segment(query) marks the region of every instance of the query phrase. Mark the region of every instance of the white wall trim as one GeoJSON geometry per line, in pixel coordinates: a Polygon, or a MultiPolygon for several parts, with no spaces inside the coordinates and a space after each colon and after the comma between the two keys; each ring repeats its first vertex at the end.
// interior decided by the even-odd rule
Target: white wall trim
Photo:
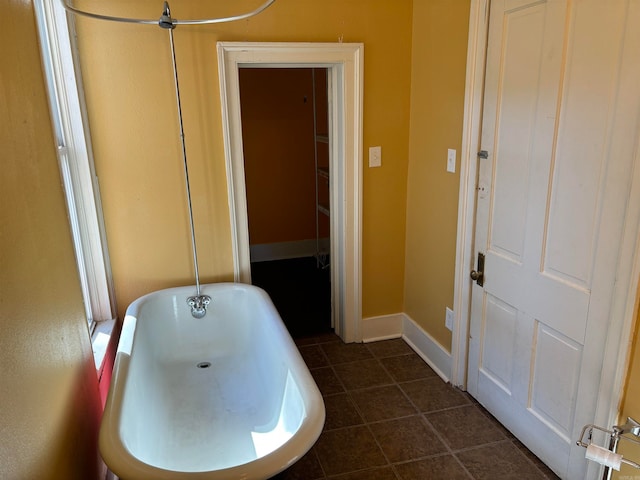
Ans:
{"type": "Polygon", "coordinates": [[[250,257],[240,107],[238,69],[247,65],[262,67],[315,67],[328,69],[330,125],[331,198],[332,212],[331,221],[332,299],[333,308],[332,319],[337,334],[346,342],[362,341],[360,329],[361,311],[362,168],[363,54],[363,44],[319,43],[281,43],[219,42],[217,47],[220,85],[224,147],[226,163],[235,281],[250,283],[250,257]]]}
{"type": "Polygon", "coordinates": [[[451,369],[451,383],[465,390],[467,386],[468,341],[470,318],[471,283],[469,274],[474,265],[473,241],[475,224],[475,186],[481,122],[487,30],[488,26],[488,0],[471,0],[469,23],[463,129],[460,175],[454,289],[454,324],[451,349],[452,362],[451,369]]]}
{"type": "Polygon", "coordinates": [[[387,315],[363,318],[362,323],[362,335],[364,343],[386,340],[401,337],[403,332],[403,326],[405,315],[401,313],[387,315]]]}
{"type": "Polygon", "coordinates": [[[289,259],[314,256],[316,253],[329,252],[330,238],[326,238],[292,241],[250,245],[250,254],[251,262],[258,262],[289,259]]]}
{"type": "Polygon", "coordinates": [[[411,347],[440,377],[444,382],[450,382],[451,376],[452,355],[435,339],[406,314],[404,314],[403,329],[403,338],[411,347]]]}
{"type": "Polygon", "coordinates": [[[362,322],[363,342],[373,342],[402,337],[413,350],[446,382],[450,382],[452,357],[450,353],[436,340],[405,313],[398,313],[381,316],[364,318],[362,322]]]}

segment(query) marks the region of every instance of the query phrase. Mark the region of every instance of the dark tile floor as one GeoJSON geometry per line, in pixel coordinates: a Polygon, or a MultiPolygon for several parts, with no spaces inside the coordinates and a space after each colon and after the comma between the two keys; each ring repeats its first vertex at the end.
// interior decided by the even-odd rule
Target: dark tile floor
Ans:
{"type": "Polygon", "coordinates": [[[309,338],[297,338],[296,342],[324,397],[327,417],[323,433],[309,453],[289,469],[276,476],[273,480],[413,480],[438,479],[455,480],[548,479],[557,477],[489,414],[467,394],[444,383],[426,363],[401,339],[364,344],[343,344],[335,334],[324,334],[309,338]]]}
{"type": "Polygon", "coordinates": [[[329,269],[317,269],[314,257],[251,264],[253,282],[268,292],[300,350],[323,395],[327,414],[324,431],[310,452],[289,469],[276,476],[273,480],[318,480],[325,479],[348,480],[464,480],[549,479],[558,478],[473,399],[467,394],[444,383],[428,365],[401,339],[364,344],[345,344],[330,330],[330,296],[329,269]]]}

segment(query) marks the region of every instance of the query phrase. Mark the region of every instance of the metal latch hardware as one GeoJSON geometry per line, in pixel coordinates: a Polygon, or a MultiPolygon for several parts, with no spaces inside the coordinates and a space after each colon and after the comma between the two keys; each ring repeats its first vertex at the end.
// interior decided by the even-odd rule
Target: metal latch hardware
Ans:
{"type": "Polygon", "coordinates": [[[472,270],[470,274],[471,279],[476,281],[477,285],[482,287],[484,282],[484,272],[485,256],[482,252],[478,252],[477,265],[477,270],[472,270]]]}

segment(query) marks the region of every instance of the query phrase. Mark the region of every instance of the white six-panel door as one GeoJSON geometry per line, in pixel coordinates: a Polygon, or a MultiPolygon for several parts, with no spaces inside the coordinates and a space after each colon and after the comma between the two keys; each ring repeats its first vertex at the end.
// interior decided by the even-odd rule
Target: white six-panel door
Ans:
{"type": "Polygon", "coordinates": [[[486,255],[483,287],[473,284],[470,334],[468,391],[564,479],[585,479],[584,449],[574,445],[581,426],[593,420],[627,202],[629,198],[631,172],[637,157],[640,105],[640,0],[495,0],[491,2],[481,145],[489,157],[479,160],[475,250],[486,255]]]}

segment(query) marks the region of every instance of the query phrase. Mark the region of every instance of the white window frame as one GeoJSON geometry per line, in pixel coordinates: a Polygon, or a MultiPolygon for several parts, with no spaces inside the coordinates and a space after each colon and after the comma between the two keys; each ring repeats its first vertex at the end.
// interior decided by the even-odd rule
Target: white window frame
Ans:
{"type": "Polygon", "coordinates": [[[105,328],[98,328],[100,322],[112,322],[116,316],[116,307],[100,199],[98,181],[94,168],[89,131],[85,123],[86,115],[80,73],[77,66],[74,25],[60,2],[55,0],[34,0],[34,6],[40,40],[43,66],[49,99],[53,130],[56,143],[59,165],[64,188],[79,275],[90,335],[105,328]]]}

